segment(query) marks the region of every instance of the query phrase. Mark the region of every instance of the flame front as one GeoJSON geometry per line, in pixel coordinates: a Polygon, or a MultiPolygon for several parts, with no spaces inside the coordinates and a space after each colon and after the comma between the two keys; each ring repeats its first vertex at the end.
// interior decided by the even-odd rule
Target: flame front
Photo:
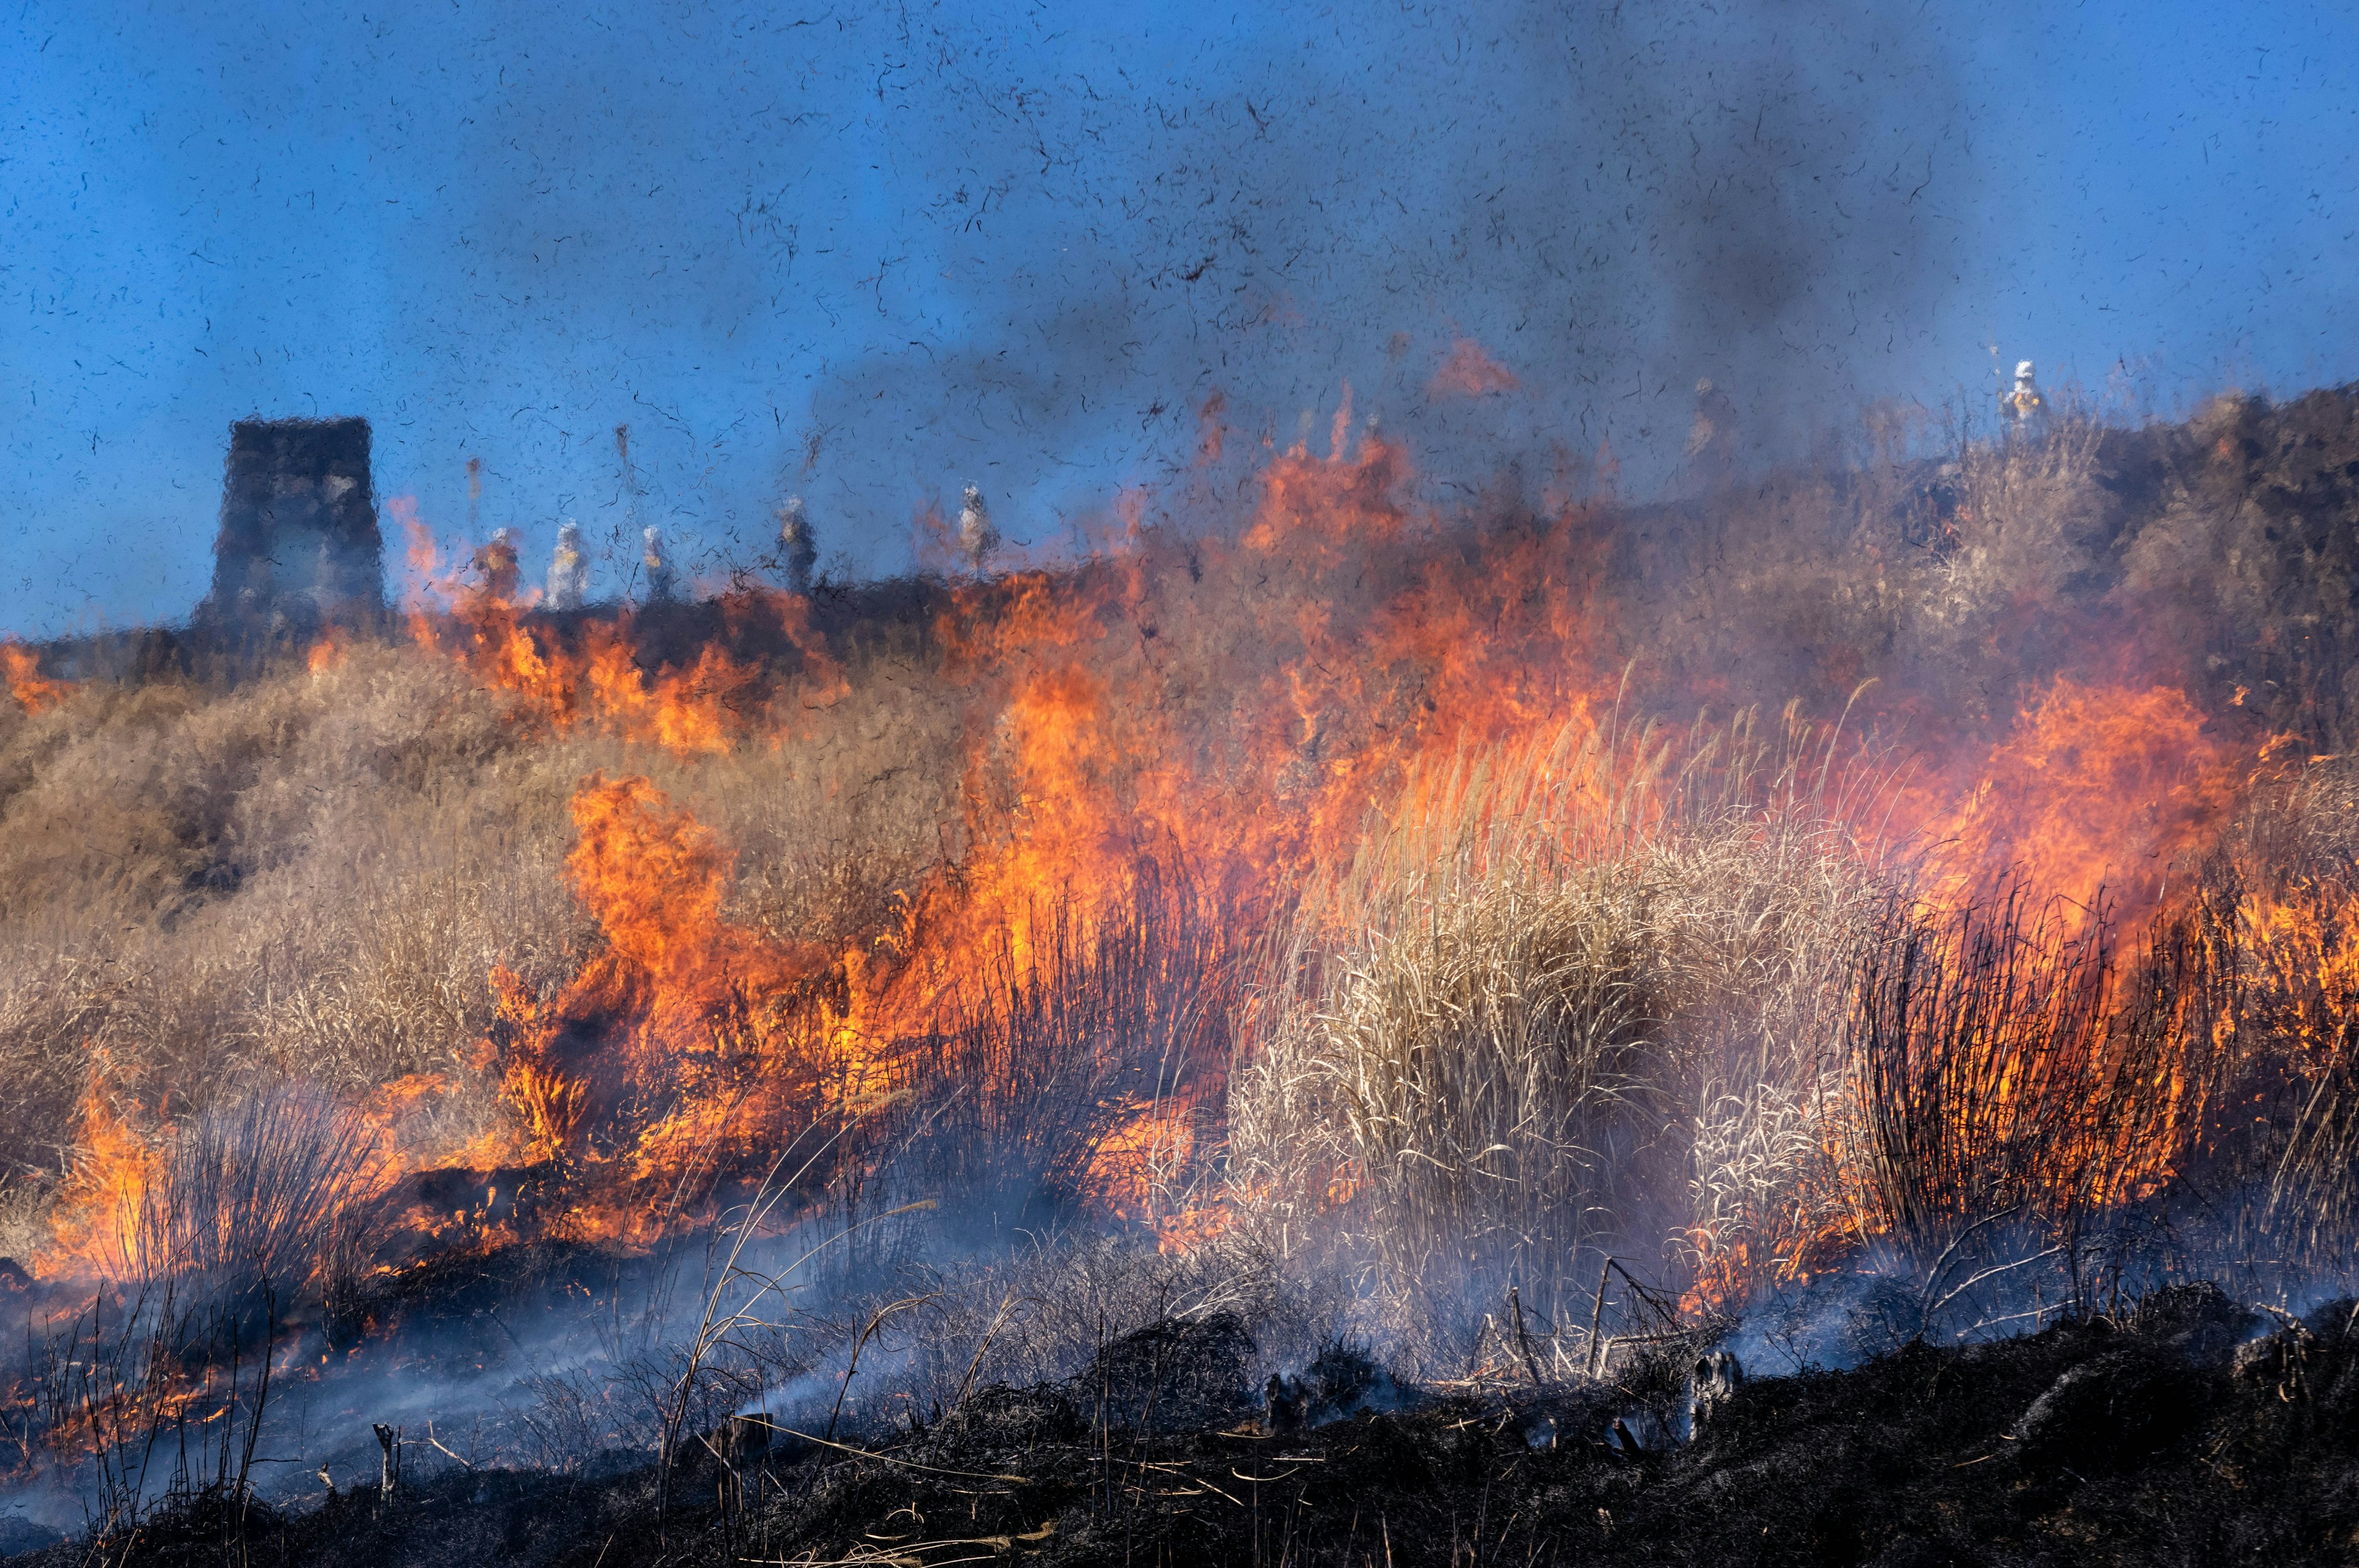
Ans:
{"type": "MultiPolygon", "coordinates": [[[[506,965],[488,975],[496,1018],[473,1061],[377,1095],[379,1125],[474,1081],[503,1108],[497,1126],[471,1143],[410,1154],[417,1166],[560,1173],[562,1202],[516,1225],[642,1245],[683,1214],[676,1197],[756,1167],[797,1130],[883,1103],[930,1073],[1013,1096],[1027,1071],[1006,1054],[1028,1027],[1067,1042],[1088,1105],[1058,1170],[1104,1217],[1151,1225],[1174,1247],[1220,1234],[1240,1185],[1216,1181],[1235,1017],[1263,935],[1305,889],[1345,878],[1372,835],[1451,809],[1443,795],[1471,759],[1541,755],[1557,736],[1636,738],[1584,752],[1615,775],[1552,783],[1634,802],[1617,832],[1646,838],[1668,806],[1647,791],[1683,767],[1681,746],[1637,716],[1672,710],[1611,582],[1622,514],[1562,486],[1541,507],[1478,527],[1419,504],[1404,452],[1339,420],[1331,453],[1275,452],[1235,528],[1190,537],[1143,528],[1127,503],[1100,558],[936,585],[923,653],[964,737],[958,829],[891,919],[846,940],[786,938],[733,919],[730,848],[641,772],[588,777],[571,797],[567,880],[595,935],[562,983],[536,988],[506,965]],[[1085,1029],[1041,998],[1069,982],[1106,999],[1085,1029]]],[[[1693,1227],[1703,1292],[1724,1299],[1757,1277],[1794,1275],[1927,1217],[1898,1209],[1870,1098],[1923,1104],[1913,1131],[1958,1170],[2009,1170],[2015,1191],[2069,1186],[2086,1204],[2130,1203],[2178,1171],[2225,1090],[2235,1026],[2215,1012],[2158,1019],[2136,953],[2205,919],[2197,869],[2265,770],[2260,749],[2210,720],[2180,684],[2059,674],[2032,684],[2017,710],[1982,731],[1942,735],[1880,799],[1877,832],[1927,869],[1887,935],[1916,945],[1914,991],[1892,1002],[1892,1079],[1831,1084],[1816,1103],[1817,1175],[1741,1227],[1693,1227]],[[2031,897],[2044,914],[2007,928],[2040,968],[1990,1030],[1960,1012],[1988,982],[1970,916],[1995,898],[2031,897]]],[[[822,719],[864,688],[808,596],[753,589],[690,606],[549,614],[483,560],[455,568],[408,504],[395,504],[409,537],[408,639],[506,700],[515,723],[551,743],[583,738],[664,761],[679,781],[768,753],[786,766],[822,719]],[[675,661],[652,656],[688,625],[702,639],[675,661]]],[[[2342,990],[2288,978],[2335,971],[2348,921],[2307,892],[2247,903],[2223,972],[2261,977],[2321,1041],[2347,1011],[2342,990]]],[[[1843,769],[1873,769],[1881,719],[1914,713],[1914,694],[1869,692],[1854,705],[1843,769]]],[[[98,1257],[104,1202],[92,1191],[47,1267],[98,1257]]],[[[1478,347],[1462,345],[1441,378],[1469,396],[1513,384],[1478,347]]],[[[1361,1202],[1369,1173],[1346,1158],[1310,1182],[1331,1212],[1361,1202]]],[[[91,1112],[84,1141],[127,1182],[137,1139],[91,1112]]],[[[63,695],[9,648],[11,691],[31,711],[63,695]]],[[[350,656],[332,634],[309,659],[324,680],[350,656]]],[[[2310,1072],[2340,1073],[2340,1046],[2318,1045],[2310,1072]]],[[[1207,404],[1207,453],[1223,445],[1217,405],[1207,404]]]]}

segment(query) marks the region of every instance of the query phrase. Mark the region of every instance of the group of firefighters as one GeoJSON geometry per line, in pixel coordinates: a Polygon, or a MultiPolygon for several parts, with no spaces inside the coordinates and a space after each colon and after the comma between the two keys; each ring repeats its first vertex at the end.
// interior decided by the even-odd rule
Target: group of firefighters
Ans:
{"type": "MultiPolygon", "coordinates": [[[[1690,473],[1711,486],[1726,481],[1735,455],[1735,410],[1731,398],[1708,377],[1696,383],[1694,413],[1685,452],[1690,473]]],[[[552,610],[580,609],[587,600],[588,558],[577,524],[569,518],[560,527],[549,571],[545,603],[552,610]]],[[[809,592],[817,557],[814,535],[800,496],[790,499],[779,512],[778,562],[795,591],[809,592]]],[[[2048,407],[2036,382],[2034,362],[2026,358],[2016,364],[2013,385],[1998,395],[2003,428],[2028,434],[2045,418],[2048,407]]],[[[977,486],[964,487],[955,546],[973,569],[979,570],[1000,540],[977,486]]],[[[521,576],[515,530],[503,527],[474,556],[473,564],[487,589],[498,598],[514,599],[521,576]]],[[[649,600],[668,600],[678,593],[678,574],[658,527],[644,528],[642,562],[649,600]]]]}
{"type": "MultiPolygon", "coordinates": [[[[777,550],[770,564],[782,573],[788,587],[798,593],[810,593],[818,559],[816,536],[802,497],[795,495],[779,509],[777,550]]],[[[577,522],[567,518],[560,528],[542,603],[553,611],[579,610],[588,601],[589,559],[577,522]]],[[[969,570],[980,573],[1003,542],[979,486],[965,485],[952,543],[959,559],[969,570]]],[[[516,529],[502,526],[473,555],[472,565],[485,591],[506,602],[516,600],[522,578],[516,529]]],[[[649,602],[669,601],[679,595],[679,571],[659,527],[649,525],[642,530],[643,597],[649,602]]]]}

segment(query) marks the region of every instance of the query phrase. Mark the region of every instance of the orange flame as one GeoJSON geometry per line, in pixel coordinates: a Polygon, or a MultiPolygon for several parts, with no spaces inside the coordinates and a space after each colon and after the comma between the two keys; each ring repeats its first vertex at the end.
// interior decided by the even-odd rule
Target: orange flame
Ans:
{"type": "Polygon", "coordinates": [[[1429,382],[1428,395],[1433,397],[1451,395],[1472,397],[1518,390],[1520,380],[1492,358],[1475,340],[1461,337],[1454,341],[1451,350],[1429,382]]]}
{"type": "MultiPolygon", "coordinates": [[[[440,547],[416,515],[414,502],[403,497],[391,505],[408,539],[408,579],[405,599],[408,633],[419,647],[448,652],[488,687],[515,697],[521,711],[561,732],[585,721],[634,743],[657,745],[679,757],[727,752],[750,732],[773,693],[762,667],[734,656],[718,641],[706,643],[690,667],[642,669],[629,611],[582,627],[577,645],[569,645],[552,624],[529,619],[538,592],[517,595],[514,551],[495,545],[475,551],[466,567],[443,574],[440,547]]],[[[794,651],[799,665],[797,695],[805,708],[825,708],[848,690],[842,670],[811,624],[810,600],[798,594],[752,588],[725,594],[717,601],[724,626],[766,635],[774,633],[794,651]]]]}
{"type": "Polygon", "coordinates": [[[2032,883],[2086,909],[2104,887],[2119,897],[2125,921],[2150,908],[2175,865],[2204,842],[2235,806],[2242,779],[2230,748],[2205,733],[2205,720],[2181,690],[2169,687],[2087,686],[2060,676],[2019,715],[2012,731],[1983,761],[1940,836],[1947,843],[1939,886],[1951,899],[1995,874],[2019,868],[2032,883]]]}
{"type": "Polygon", "coordinates": [[[38,655],[18,643],[0,643],[0,678],[5,678],[12,698],[29,715],[38,715],[64,703],[75,691],[75,684],[42,678],[38,673],[38,655]]]}
{"type": "Polygon", "coordinates": [[[43,1277],[122,1269],[126,1256],[125,1235],[152,1175],[154,1152],[120,1113],[108,1087],[103,1054],[95,1058],[76,1113],[80,1128],[77,1152],[51,1219],[51,1242],[34,1260],[34,1271],[43,1277]]]}
{"type": "MultiPolygon", "coordinates": [[[[1345,861],[1373,810],[1466,749],[1528,741],[1605,710],[1620,655],[1604,606],[1602,513],[1564,497],[1475,539],[1416,503],[1405,453],[1373,435],[1358,442],[1344,413],[1324,459],[1298,447],[1274,457],[1260,478],[1252,514],[1235,535],[1181,539],[1138,528],[1136,499],[1123,508],[1111,555],[1072,571],[1024,571],[950,587],[932,629],[947,677],[966,707],[964,850],[914,892],[899,927],[846,954],[769,940],[727,920],[728,856],[709,832],[643,778],[590,779],[576,795],[568,876],[604,943],[571,980],[544,999],[501,969],[492,1054],[527,1155],[640,1177],[680,1170],[712,1148],[752,1146],[766,1117],[834,1071],[854,1076],[924,1030],[995,953],[1024,961],[1043,902],[1061,900],[1085,926],[1136,892],[1142,860],[1182,869],[1240,932],[1257,929],[1288,879],[1345,861]]],[[[2202,849],[2238,798],[2239,757],[2178,687],[2058,679],[2029,699],[1995,746],[1958,745],[1946,771],[1906,803],[1941,849],[1933,892],[1953,902],[2010,869],[2084,906],[2107,889],[2126,919],[2158,906],[2171,867],[2202,849]]],[[[573,625],[519,606],[499,561],[439,578],[440,552],[404,503],[395,505],[411,540],[411,635],[514,698],[519,718],[560,732],[583,725],[690,760],[730,752],[756,732],[783,742],[799,709],[837,701],[851,689],[799,595],[732,593],[716,607],[723,627],[685,666],[648,665],[627,612],[573,625]],[[732,649],[747,627],[781,637],[799,657],[792,677],[732,649]]],[[[1166,1199],[1201,1154],[1192,1109],[1135,1105],[1099,1150],[1091,1177],[1116,1211],[1183,1238],[1218,1230],[1218,1208],[1166,1199]]],[[[1477,345],[1461,340],[1435,379],[1436,391],[1473,396],[1516,384],[1477,345]]],[[[601,1234],[638,1235],[648,1221],[618,1193],[612,1208],[573,1222],[601,1234]]],[[[1339,1172],[1329,1199],[1353,1202],[1353,1178],[1339,1172]]],[[[1612,451],[1601,448],[1597,481],[1610,490],[1612,451]]]]}
{"type": "MultiPolygon", "coordinates": [[[[571,804],[579,838],[568,860],[569,879],[604,937],[603,946],[556,995],[542,1000],[504,968],[492,976],[499,1000],[490,1051],[527,1159],[614,1168],[623,1185],[589,1198],[570,1220],[577,1233],[637,1240],[661,1224],[650,1203],[632,1199],[631,1184],[680,1173],[744,1151],[769,1132],[811,1087],[827,1040],[823,1010],[796,1010],[799,988],[827,968],[827,954],[809,945],[774,942],[723,917],[729,859],[710,832],[645,779],[592,776],[571,804]]],[[[477,1165],[495,1164],[506,1151],[493,1146],[469,1152],[477,1165]]]]}

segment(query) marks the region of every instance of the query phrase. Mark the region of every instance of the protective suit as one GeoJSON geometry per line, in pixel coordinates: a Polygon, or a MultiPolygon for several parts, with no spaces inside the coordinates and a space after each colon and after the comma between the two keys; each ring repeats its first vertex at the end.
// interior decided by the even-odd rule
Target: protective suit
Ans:
{"type": "Polygon", "coordinates": [[[643,529],[643,563],[647,579],[647,598],[649,602],[668,602],[677,598],[678,585],[676,571],[659,528],[651,524],[643,529]]]}
{"type": "Polygon", "coordinates": [[[495,532],[490,541],[474,553],[473,565],[483,579],[484,589],[490,597],[503,602],[513,602],[516,597],[520,579],[520,566],[513,529],[503,527],[495,532]]]}
{"type": "Polygon", "coordinates": [[[1000,535],[992,521],[984,500],[978,487],[969,483],[964,489],[957,535],[958,547],[972,570],[982,572],[988,556],[1001,544],[1000,535]]]}
{"type": "Polygon", "coordinates": [[[2046,414],[2046,405],[2036,385],[2033,362],[2027,360],[2019,361],[2016,368],[2014,387],[2001,395],[2002,411],[2018,429],[2030,427],[2046,414]]]}
{"type": "Polygon", "coordinates": [[[586,602],[589,566],[577,523],[569,518],[560,524],[549,574],[546,599],[550,610],[570,611],[582,609],[586,602]]]}
{"type": "Polygon", "coordinates": [[[814,533],[802,496],[790,497],[779,513],[778,548],[788,587],[798,593],[809,594],[818,557],[814,533]]]}

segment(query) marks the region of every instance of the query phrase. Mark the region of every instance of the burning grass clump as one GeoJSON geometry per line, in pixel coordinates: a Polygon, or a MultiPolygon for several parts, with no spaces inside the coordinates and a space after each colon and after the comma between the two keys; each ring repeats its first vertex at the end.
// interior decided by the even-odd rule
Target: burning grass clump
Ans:
{"type": "MultiPolygon", "coordinates": [[[[647,773],[725,832],[744,867],[726,916],[764,933],[847,939],[879,926],[895,890],[913,884],[939,852],[955,769],[947,698],[921,681],[870,680],[871,703],[803,719],[809,732],[789,757],[765,748],[690,762],[586,730],[560,735],[519,720],[510,701],[446,658],[413,646],[352,636],[320,661],[271,661],[228,680],[92,681],[35,716],[0,699],[0,1256],[29,1263],[50,1244],[49,1213],[89,1153],[83,1103],[94,1073],[141,1142],[161,1146],[178,1123],[231,1100],[255,1079],[299,1079],[375,1114],[408,1166],[431,1166],[504,1133],[508,1112],[473,1062],[502,1001],[492,977],[506,970],[535,995],[554,993],[588,958],[597,930],[568,885],[569,806],[582,777],[600,770],[647,773]]],[[[901,674],[911,661],[897,644],[877,653],[901,674]]]]}
{"type": "Polygon", "coordinates": [[[2089,1310],[2095,1294],[2235,1260],[2276,1290],[2349,1255],[2359,1121],[2351,935],[2359,925],[2332,809],[2339,774],[2299,770],[2252,806],[2239,842],[2190,865],[2125,943],[2102,890],[2087,906],[2034,888],[2020,867],[1943,903],[1951,881],[1869,832],[1886,790],[1873,756],[1757,746],[1745,726],[1712,745],[1582,737],[1419,784],[1368,836],[1348,877],[1301,900],[1239,1016],[1245,1048],[1230,1101],[1230,1176],[1237,1214],[1281,1251],[1351,1260],[1379,1318],[1451,1370],[1470,1315],[1478,1347],[1536,1329],[1541,1359],[1593,1357],[1585,1325],[1609,1305],[1607,1256],[1660,1323],[1843,1273],[1897,1345],[1915,1334],[2000,1334],[2089,1310]]]}
{"type": "Polygon", "coordinates": [[[1069,892],[1045,899],[992,937],[975,970],[944,979],[934,1028],[891,1049],[884,1079],[904,1102],[866,1134],[876,1187],[900,1202],[919,1195],[937,1197],[994,1235],[1027,1232],[1111,1211],[1152,1226],[1182,1215],[1203,1173],[1203,1125],[1214,1110],[1229,1054],[1227,1033],[1234,964],[1222,924],[1187,876],[1144,859],[1129,868],[1127,896],[1093,910],[1069,892]]]}
{"type": "Polygon", "coordinates": [[[1844,1022],[1852,1103],[1859,1118],[1855,1201],[1867,1232],[1891,1238],[1911,1251],[1941,1249],[1963,1227],[2033,1206],[2051,1224],[2126,1189],[2139,1173],[2118,1162],[2146,1155],[2166,1162],[2173,1151],[2148,1147],[2136,1105],[2121,1103],[2108,1061],[2110,958],[2102,929],[2075,929],[2060,908],[2009,887],[1991,905],[1930,914],[1896,899],[1860,951],[1844,1022]]]}

